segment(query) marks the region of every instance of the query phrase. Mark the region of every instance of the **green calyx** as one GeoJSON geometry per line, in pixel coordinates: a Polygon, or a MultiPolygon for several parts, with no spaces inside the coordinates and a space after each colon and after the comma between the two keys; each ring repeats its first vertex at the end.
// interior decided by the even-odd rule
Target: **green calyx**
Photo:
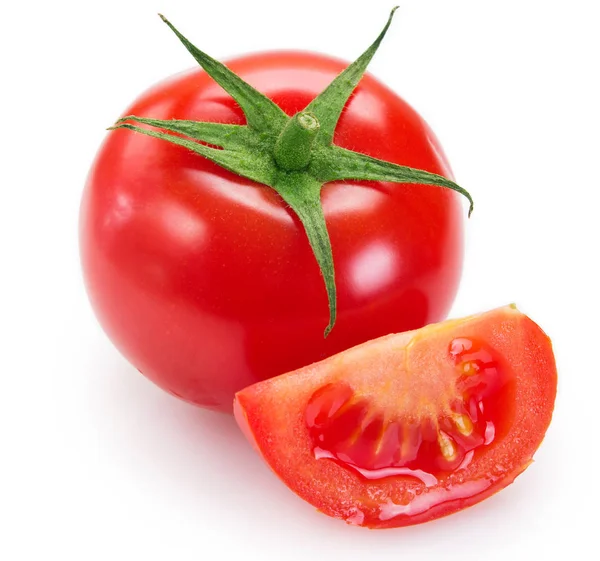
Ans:
{"type": "Polygon", "coordinates": [[[329,322],[325,330],[326,337],[335,324],[337,309],[335,275],[331,246],[320,200],[321,189],[324,183],[339,180],[369,180],[426,185],[448,188],[463,194],[469,201],[469,217],[473,209],[473,200],[466,190],[442,176],[376,159],[363,154],[344,149],[333,144],[333,137],[338,120],[345,105],[361,78],[389,28],[396,8],[394,7],[384,28],[373,44],[354,62],[341,73],[302,111],[290,118],[273,102],[223,65],[195,47],[164,16],[160,16],[205,71],[239,104],[245,115],[247,125],[237,125],[181,120],[160,120],[130,115],[122,118],[110,129],[127,129],[183,146],[237,174],[273,188],[300,219],[324,279],[329,305],[329,322]]]}

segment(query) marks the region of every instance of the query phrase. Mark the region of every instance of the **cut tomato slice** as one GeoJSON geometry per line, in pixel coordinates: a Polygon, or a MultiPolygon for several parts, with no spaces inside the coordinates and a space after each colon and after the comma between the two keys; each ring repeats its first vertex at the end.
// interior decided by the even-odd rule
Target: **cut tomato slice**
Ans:
{"type": "Polygon", "coordinates": [[[511,305],[479,315],[430,325],[418,330],[375,339],[305,368],[256,384],[237,393],[233,410],[240,427],[271,468],[294,492],[326,514],[353,524],[375,528],[395,527],[429,521],[473,505],[508,485],[529,465],[551,421],[557,385],[556,366],[549,338],[534,322],[511,305]]]}

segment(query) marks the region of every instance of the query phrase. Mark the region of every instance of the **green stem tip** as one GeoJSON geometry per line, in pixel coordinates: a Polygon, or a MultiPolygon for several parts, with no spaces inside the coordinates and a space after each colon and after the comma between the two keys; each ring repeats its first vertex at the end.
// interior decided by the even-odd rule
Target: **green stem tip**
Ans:
{"type": "Polygon", "coordinates": [[[319,131],[320,125],[316,116],[309,112],[299,112],[290,119],[280,134],[275,145],[274,152],[274,158],[280,168],[286,171],[299,171],[305,169],[309,164],[312,153],[312,146],[319,131]]]}

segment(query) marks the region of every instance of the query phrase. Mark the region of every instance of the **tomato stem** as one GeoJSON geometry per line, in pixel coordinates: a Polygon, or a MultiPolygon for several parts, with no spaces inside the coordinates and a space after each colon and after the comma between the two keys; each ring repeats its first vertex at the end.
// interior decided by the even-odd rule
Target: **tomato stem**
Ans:
{"type": "Polygon", "coordinates": [[[318,120],[315,115],[309,112],[299,112],[292,118],[288,122],[280,134],[277,140],[274,151],[274,156],[275,160],[281,169],[288,171],[299,171],[304,169],[308,166],[312,153],[312,147],[319,131],[320,125],[318,120]]]}

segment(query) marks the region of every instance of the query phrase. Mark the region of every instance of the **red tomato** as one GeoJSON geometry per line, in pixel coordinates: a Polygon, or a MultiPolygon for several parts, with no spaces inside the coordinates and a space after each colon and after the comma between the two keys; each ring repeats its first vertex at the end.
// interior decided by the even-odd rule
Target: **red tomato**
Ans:
{"type": "Polygon", "coordinates": [[[243,431],[278,476],[300,496],[325,513],[357,525],[378,528],[402,526],[428,521],[473,505],[510,484],[528,466],[551,420],[558,379],[550,340],[536,324],[511,306],[480,315],[430,326],[411,332],[379,338],[315,364],[242,390],[236,395],[235,415],[243,431]]]}
{"type": "MultiPolygon", "coordinates": [[[[131,363],[162,388],[190,402],[230,412],[234,393],[247,385],[325,358],[359,343],[390,332],[412,329],[444,318],[455,296],[462,265],[462,208],[459,195],[445,188],[370,182],[335,182],[323,186],[322,200],[333,249],[338,295],[338,322],[329,337],[322,338],[329,312],[322,277],[300,222],[271,188],[240,178],[184,148],[122,129],[110,133],[96,158],[86,186],[81,209],[80,244],[85,281],[94,310],[110,338],[131,363]]],[[[373,77],[365,76],[341,116],[334,143],[382,159],[451,177],[451,170],[433,133],[413,109],[373,77]]],[[[277,103],[289,116],[304,108],[345,66],[342,62],[316,54],[287,52],[250,55],[230,61],[230,68],[277,103]]],[[[243,114],[233,100],[202,71],[194,70],[159,84],[140,97],[125,113],[161,119],[185,119],[244,124],[243,114]]]]}

